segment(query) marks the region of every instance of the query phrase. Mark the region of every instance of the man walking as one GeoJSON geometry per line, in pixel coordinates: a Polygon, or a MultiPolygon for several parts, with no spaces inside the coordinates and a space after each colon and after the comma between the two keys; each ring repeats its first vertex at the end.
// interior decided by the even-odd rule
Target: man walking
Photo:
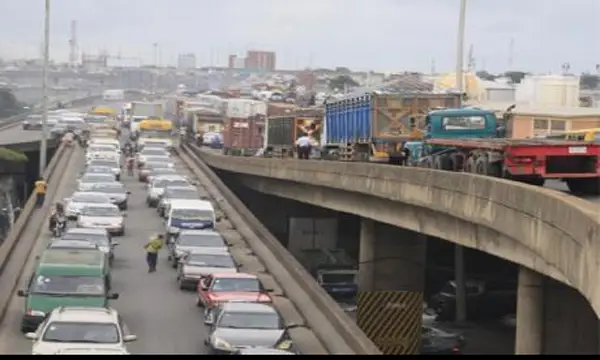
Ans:
{"type": "Polygon", "coordinates": [[[158,258],[158,252],[163,246],[163,235],[160,234],[153,237],[144,247],[147,253],[146,255],[146,259],[148,266],[148,271],[149,273],[157,271],[156,269],[158,258]]]}
{"type": "Polygon", "coordinates": [[[312,141],[310,137],[306,134],[302,134],[302,136],[297,139],[296,142],[298,157],[298,159],[304,159],[308,160],[310,157],[311,152],[312,148],[312,141]]]}
{"type": "Polygon", "coordinates": [[[45,200],[45,196],[47,191],[47,183],[43,177],[40,177],[34,184],[35,188],[36,200],[36,204],[37,208],[39,208],[43,206],[45,200]]]}

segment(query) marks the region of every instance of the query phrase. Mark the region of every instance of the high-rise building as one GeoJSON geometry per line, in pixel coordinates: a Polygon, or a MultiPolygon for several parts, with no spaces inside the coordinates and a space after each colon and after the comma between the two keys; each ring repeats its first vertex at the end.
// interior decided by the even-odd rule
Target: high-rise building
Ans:
{"type": "Polygon", "coordinates": [[[191,53],[186,53],[188,54],[179,54],[178,59],[178,63],[177,68],[180,70],[186,70],[195,69],[196,67],[196,58],[195,54],[191,53]]]}
{"type": "Polygon", "coordinates": [[[236,55],[230,55],[228,59],[228,68],[231,69],[244,69],[245,67],[245,58],[241,57],[239,57],[236,55]]]}
{"type": "Polygon", "coordinates": [[[246,56],[245,63],[245,68],[252,70],[261,70],[274,71],[276,67],[276,52],[258,51],[248,51],[246,56]]]}

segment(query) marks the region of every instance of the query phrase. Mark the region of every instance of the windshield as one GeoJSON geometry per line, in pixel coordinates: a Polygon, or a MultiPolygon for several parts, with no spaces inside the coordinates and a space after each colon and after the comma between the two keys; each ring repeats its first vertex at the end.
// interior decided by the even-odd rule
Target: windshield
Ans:
{"type": "Polygon", "coordinates": [[[169,130],[162,131],[150,130],[145,130],[141,131],[141,137],[157,138],[166,139],[171,137],[171,131],[169,130]]]}
{"type": "Polygon", "coordinates": [[[213,216],[213,212],[209,210],[187,209],[173,209],[171,215],[172,219],[185,220],[211,220],[212,222],[213,216]]]}
{"type": "Polygon", "coordinates": [[[477,115],[479,116],[452,116],[443,118],[443,126],[444,130],[480,130],[485,129],[486,120],[486,116],[477,115]]]}
{"type": "Polygon", "coordinates": [[[180,179],[161,179],[154,182],[153,185],[154,188],[164,188],[168,186],[189,186],[189,184],[186,180],[180,179]]]}
{"type": "Polygon", "coordinates": [[[328,273],[326,274],[322,274],[321,276],[324,283],[328,284],[355,283],[356,281],[356,274],[354,273],[328,273]]]}
{"type": "Polygon", "coordinates": [[[91,166],[86,169],[87,174],[88,173],[108,173],[112,174],[112,169],[108,167],[100,166],[91,166]]]}
{"type": "Polygon", "coordinates": [[[102,174],[85,174],[81,179],[82,182],[114,182],[115,180],[114,175],[102,174]]]}
{"type": "Polygon", "coordinates": [[[101,187],[94,187],[92,190],[103,193],[110,194],[126,194],[126,190],[122,187],[115,187],[103,186],[101,187]]]}
{"type": "Polygon", "coordinates": [[[94,160],[90,162],[90,167],[95,166],[102,166],[112,168],[118,168],[119,166],[117,162],[116,161],[104,160],[94,160]]]}
{"type": "Polygon", "coordinates": [[[104,278],[101,276],[38,276],[33,283],[31,292],[37,294],[45,294],[49,295],[56,294],[83,295],[104,296],[106,292],[104,278]]]}
{"type": "Polygon", "coordinates": [[[211,235],[193,235],[181,234],[177,240],[177,244],[181,246],[200,247],[224,247],[225,245],[224,241],[219,234],[211,235]]]}
{"type": "Polygon", "coordinates": [[[107,118],[105,117],[87,117],[83,120],[87,123],[94,124],[103,124],[107,118]]]}
{"type": "Polygon", "coordinates": [[[168,156],[168,152],[162,149],[152,148],[149,149],[144,149],[140,154],[144,156],[168,156]]]}
{"type": "Polygon", "coordinates": [[[165,193],[165,198],[174,199],[199,199],[200,197],[197,191],[193,190],[167,190],[166,195],[165,193]]]}
{"type": "Polygon", "coordinates": [[[188,254],[186,262],[187,264],[193,266],[204,267],[227,268],[235,268],[236,266],[232,258],[228,255],[220,255],[198,254],[188,254]]]}
{"type": "Polygon", "coordinates": [[[82,216],[101,217],[119,217],[121,216],[120,212],[117,207],[109,207],[89,206],[82,209],[81,214],[82,216]]]}
{"type": "Polygon", "coordinates": [[[213,281],[211,291],[216,292],[261,292],[261,286],[259,280],[256,278],[218,278],[213,281]]]}
{"type": "Polygon", "coordinates": [[[55,322],[50,323],[47,327],[42,339],[45,342],[73,343],[115,344],[120,342],[120,336],[119,331],[116,325],[112,323],[97,323],[75,322],[55,322]]]}
{"type": "Polygon", "coordinates": [[[99,234],[79,233],[67,233],[62,236],[62,240],[82,240],[87,241],[100,246],[109,246],[109,241],[107,237],[99,234]]]}
{"type": "Polygon", "coordinates": [[[279,316],[275,313],[259,312],[224,312],[217,324],[218,328],[254,329],[269,329],[273,330],[281,328],[279,316]]]}
{"type": "Polygon", "coordinates": [[[71,201],[75,202],[86,203],[106,203],[110,200],[104,196],[100,195],[87,194],[83,193],[85,194],[78,194],[74,195],[71,201]]]}
{"type": "Polygon", "coordinates": [[[147,162],[144,167],[147,170],[156,169],[160,169],[169,168],[169,163],[167,162],[147,162]]]}

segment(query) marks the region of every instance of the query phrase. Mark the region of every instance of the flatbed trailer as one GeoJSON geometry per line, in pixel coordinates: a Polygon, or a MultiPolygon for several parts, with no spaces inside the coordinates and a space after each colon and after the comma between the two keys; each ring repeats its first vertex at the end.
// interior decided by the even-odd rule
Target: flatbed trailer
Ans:
{"type": "Polygon", "coordinates": [[[472,138],[436,138],[424,140],[423,145],[426,150],[418,166],[450,171],[460,171],[505,178],[528,183],[534,185],[543,185],[546,179],[559,179],[565,181],[572,193],[590,194],[595,195],[600,193],[600,144],[591,142],[540,139],[472,138]]]}

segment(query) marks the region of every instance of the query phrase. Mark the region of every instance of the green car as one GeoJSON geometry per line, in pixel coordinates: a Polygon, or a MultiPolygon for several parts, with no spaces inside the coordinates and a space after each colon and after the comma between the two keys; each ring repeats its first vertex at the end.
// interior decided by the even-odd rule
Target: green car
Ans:
{"type": "Polygon", "coordinates": [[[104,307],[108,306],[108,300],[117,299],[119,294],[109,293],[110,287],[110,269],[107,257],[103,252],[99,251],[63,249],[48,249],[41,254],[36,268],[29,281],[28,290],[18,290],[18,296],[26,298],[24,313],[22,320],[21,329],[24,333],[35,331],[39,325],[54,308],[64,306],[104,307]]]}

